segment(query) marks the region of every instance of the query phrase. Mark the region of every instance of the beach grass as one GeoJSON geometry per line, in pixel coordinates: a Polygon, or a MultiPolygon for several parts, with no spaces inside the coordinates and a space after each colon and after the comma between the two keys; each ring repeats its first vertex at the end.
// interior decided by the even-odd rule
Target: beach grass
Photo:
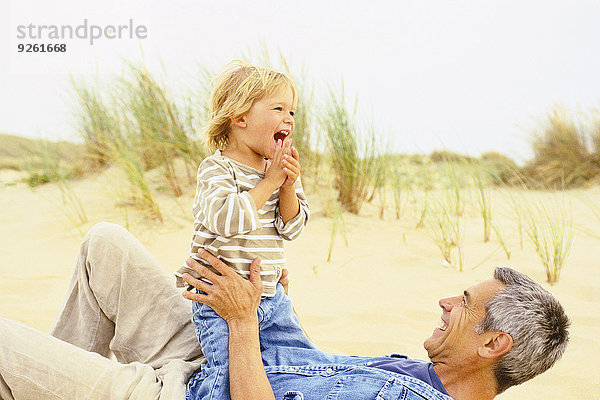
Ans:
{"type": "Polygon", "coordinates": [[[353,113],[350,112],[345,101],[343,83],[340,90],[336,89],[332,85],[329,90],[326,109],[324,115],[321,115],[321,127],[325,132],[335,179],[334,184],[338,194],[338,200],[344,209],[354,214],[358,214],[363,203],[367,198],[369,189],[372,185],[372,180],[376,157],[375,150],[375,133],[372,126],[366,135],[361,135],[356,124],[356,101],[353,113]]]}
{"type": "Polygon", "coordinates": [[[498,241],[506,256],[507,260],[510,260],[511,256],[511,252],[505,239],[505,236],[502,228],[499,223],[492,221],[491,224],[492,229],[494,232],[498,241]]]}
{"type": "Polygon", "coordinates": [[[404,214],[408,204],[410,189],[410,185],[405,170],[403,161],[398,161],[392,166],[393,170],[391,183],[392,187],[394,202],[394,208],[396,219],[400,220],[404,214]]]}
{"type": "Polygon", "coordinates": [[[441,188],[436,190],[433,194],[430,204],[430,209],[427,215],[425,224],[428,234],[440,251],[443,259],[450,265],[460,271],[464,269],[464,245],[463,241],[465,229],[465,220],[464,216],[465,206],[465,199],[463,195],[464,180],[455,162],[451,162],[445,161],[441,170],[444,175],[441,181],[441,188]],[[453,250],[456,250],[454,257],[453,250]]]}
{"type": "Polygon", "coordinates": [[[485,180],[484,173],[480,168],[476,168],[472,177],[478,208],[480,214],[483,222],[483,241],[484,243],[489,241],[493,224],[492,217],[492,204],[490,188],[485,180]]]}
{"type": "MultiPolygon", "coordinates": [[[[280,54],[274,67],[293,77],[299,94],[293,145],[299,150],[304,172],[316,192],[325,175],[334,194],[328,203],[331,232],[328,259],[331,259],[335,240],[339,234],[345,237],[344,212],[359,214],[364,203],[375,201],[379,218],[385,219],[390,208],[398,221],[406,214],[414,220],[416,229],[424,228],[440,251],[442,259],[459,271],[464,267],[464,238],[466,221],[476,212],[483,224],[482,241],[489,242],[493,233],[508,259],[511,255],[502,226],[493,218],[492,193],[508,193],[508,203],[517,226],[520,248],[527,238],[542,261],[550,283],[556,282],[568,256],[572,234],[568,207],[559,202],[545,208],[531,200],[532,193],[528,189],[554,190],[592,184],[600,168],[600,118],[590,116],[584,124],[558,105],[544,117],[532,139],[533,158],[521,168],[507,156],[494,152],[488,152],[476,157],[445,150],[434,151],[428,155],[394,155],[375,123],[359,123],[358,101],[348,102],[343,85],[330,85],[324,94],[317,92],[305,69],[294,71],[280,54]]],[[[64,144],[48,147],[59,162],[52,164],[36,149],[7,136],[0,148],[0,168],[27,170],[31,187],[53,181],[60,187],[71,214],[79,225],[87,217],[69,183],[71,179],[92,171],[101,172],[109,166],[115,166],[122,172],[128,185],[127,190],[115,189],[115,203],[126,206],[121,211],[125,220],[130,221],[126,205],[132,205],[145,211],[149,218],[160,221],[164,218],[156,200],[156,191],[167,191],[176,198],[192,190],[197,166],[208,153],[200,138],[207,112],[207,100],[215,74],[212,68],[202,65],[190,84],[183,85],[190,90],[170,90],[165,83],[143,65],[126,63],[123,75],[100,83],[73,82],[75,105],[73,118],[83,145],[64,144]]],[[[259,57],[258,63],[273,66],[273,59],[265,50],[259,57]]],[[[600,221],[600,209],[592,204],[589,211],[600,221]]]]}
{"type": "Polygon", "coordinates": [[[144,169],[148,170],[160,167],[163,171],[163,175],[166,183],[174,195],[178,197],[182,195],[180,180],[175,170],[174,161],[177,157],[181,158],[188,167],[194,168],[198,160],[196,152],[197,147],[190,139],[185,129],[184,117],[169,94],[166,88],[153,77],[145,67],[130,65],[129,76],[121,80],[120,93],[120,106],[125,110],[122,121],[126,126],[125,130],[133,140],[139,152],[143,154],[144,169]]]}
{"type": "Polygon", "coordinates": [[[573,217],[570,203],[563,192],[556,192],[551,202],[545,202],[537,196],[532,197],[520,196],[518,203],[524,217],[524,230],[528,238],[539,258],[546,274],[547,282],[552,285],[558,282],[560,274],[567,262],[573,242],[574,234],[574,228],[573,217]]]}
{"type": "Polygon", "coordinates": [[[597,155],[597,121],[582,121],[583,116],[568,112],[562,105],[557,105],[539,122],[539,128],[532,134],[532,148],[535,156],[521,169],[521,174],[529,178],[525,181],[535,188],[550,189],[574,188],[579,187],[596,178],[600,175],[600,165],[597,155]],[[590,140],[593,145],[590,149],[590,140]]]}

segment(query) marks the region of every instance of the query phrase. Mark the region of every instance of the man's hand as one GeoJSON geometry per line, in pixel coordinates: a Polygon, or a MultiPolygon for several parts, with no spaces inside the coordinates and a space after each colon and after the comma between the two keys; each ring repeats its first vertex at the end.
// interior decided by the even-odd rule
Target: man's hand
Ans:
{"type": "Polygon", "coordinates": [[[260,258],[255,259],[250,266],[250,281],[245,280],[230,268],[206,250],[200,250],[198,254],[201,258],[209,262],[221,275],[217,275],[209,269],[190,258],[186,262],[188,266],[213,283],[212,285],[197,279],[188,274],[183,274],[183,280],[207,294],[198,294],[184,291],[183,296],[187,299],[193,300],[210,306],[226,321],[229,327],[229,373],[230,395],[232,400],[275,400],[274,394],[264,370],[260,350],[257,309],[261,299],[262,285],[260,278],[260,258]]]}
{"type": "Polygon", "coordinates": [[[279,282],[282,286],[286,295],[288,295],[289,279],[289,273],[287,269],[283,268],[282,270],[281,277],[280,276],[279,282]]]}
{"type": "Polygon", "coordinates": [[[188,266],[213,283],[212,285],[187,274],[183,274],[184,281],[206,294],[194,293],[187,291],[183,291],[184,298],[206,304],[212,308],[227,322],[238,320],[257,320],[257,309],[260,303],[262,291],[262,282],[260,278],[260,258],[255,258],[250,267],[250,281],[245,280],[234,271],[207,251],[201,249],[197,255],[205,260],[222,275],[218,275],[189,257],[186,262],[188,266]]]}

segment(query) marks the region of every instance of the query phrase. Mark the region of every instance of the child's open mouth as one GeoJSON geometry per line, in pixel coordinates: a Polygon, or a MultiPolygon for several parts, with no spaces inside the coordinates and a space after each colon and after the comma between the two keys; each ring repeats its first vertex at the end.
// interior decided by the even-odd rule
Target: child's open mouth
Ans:
{"type": "Polygon", "coordinates": [[[288,130],[280,130],[274,134],[274,140],[276,144],[280,139],[282,142],[290,135],[290,131],[288,130]]]}

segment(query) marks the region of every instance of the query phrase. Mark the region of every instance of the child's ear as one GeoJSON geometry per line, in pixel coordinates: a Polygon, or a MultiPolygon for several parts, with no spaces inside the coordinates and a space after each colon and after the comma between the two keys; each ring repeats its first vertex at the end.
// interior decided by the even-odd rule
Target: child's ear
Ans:
{"type": "Polygon", "coordinates": [[[247,121],[245,120],[245,116],[242,116],[238,117],[231,117],[232,123],[234,125],[240,128],[245,128],[247,125],[247,121]]]}

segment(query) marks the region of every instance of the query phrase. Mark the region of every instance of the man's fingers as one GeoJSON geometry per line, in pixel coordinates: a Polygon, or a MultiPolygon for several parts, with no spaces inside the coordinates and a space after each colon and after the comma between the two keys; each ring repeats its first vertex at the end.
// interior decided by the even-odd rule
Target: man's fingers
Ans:
{"type": "Polygon", "coordinates": [[[196,278],[189,274],[185,273],[184,273],[182,277],[185,282],[202,291],[209,293],[211,289],[211,285],[201,280],[196,278]]]}
{"type": "MultiPolygon", "coordinates": [[[[222,275],[225,275],[231,271],[223,262],[218,259],[208,251],[203,249],[199,249],[197,255],[206,261],[222,275]]],[[[204,272],[198,271],[204,277],[212,281],[218,276],[207,268],[196,262],[196,264],[204,269],[203,271],[208,271],[207,274],[209,275],[205,275],[204,272]]],[[[194,262],[196,260],[190,259],[194,262]]],[[[190,258],[187,262],[189,263],[190,258]]],[[[196,268],[192,268],[196,270],[196,268]]]]}
{"type": "Polygon", "coordinates": [[[289,272],[286,268],[282,268],[282,271],[279,282],[288,281],[289,281],[289,276],[288,278],[289,272]]]}
{"type": "Polygon", "coordinates": [[[193,293],[188,291],[182,291],[182,296],[187,299],[211,306],[209,303],[211,303],[211,301],[206,294],[197,293],[193,293]]]}
{"type": "Polygon", "coordinates": [[[289,285],[289,273],[287,269],[283,268],[282,271],[279,281],[284,287],[288,285],[289,285]]]}
{"type": "Polygon", "coordinates": [[[252,284],[258,289],[262,292],[262,281],[260,277],[261,263],[261,259],[257,256],[252,262],[250,266],[250,275],[249,279],[252,284]]]}
{"type": "Polygon", "coordinates": [[[206,278],[212,281],[217,278],[218,278],[218,275],[205,266],[201,264],[197,261],[191,257],[186,260],[186,265],[195,271],[201,276],[206,278]]]}

